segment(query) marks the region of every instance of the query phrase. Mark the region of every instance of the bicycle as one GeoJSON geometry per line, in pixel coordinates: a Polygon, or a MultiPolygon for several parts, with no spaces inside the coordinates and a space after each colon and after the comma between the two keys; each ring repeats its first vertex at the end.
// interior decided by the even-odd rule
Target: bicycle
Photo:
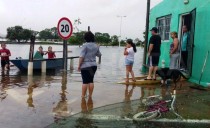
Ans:
{"type": "Polygon", "coordinates": [[[145,111],[138,113],[133,116],[133,120],[136,121],[145,121],[153,119],[157,117],[160,117],[162,113],[167,113],[168,111],[172,111],[178,118],[183,119],[179,114],[175,112],[174,108],[174,104],[176,99],[176,90],[175,89],[171,97],[173,98],[169,100],[162,100],[162,97],[158,95],[146,98],[144,102],[143,102],[147,107],[148,105],[148,109],[145,111]],[[167,105],[167,103],[168,103],[171,102],[170,109],[167,105]]]}

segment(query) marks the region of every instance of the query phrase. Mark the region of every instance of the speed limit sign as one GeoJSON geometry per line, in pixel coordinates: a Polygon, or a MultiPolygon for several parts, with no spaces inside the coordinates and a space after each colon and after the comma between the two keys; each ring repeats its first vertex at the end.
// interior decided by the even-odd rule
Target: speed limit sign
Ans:
{"type": "Polygon", "coordinates": [[[71,22],[68,18],[64,17],[60,19],[57,26],[58,33],[60,37],[64,40],[65,40],[69,39],[72,34],[73,28],[73,27],[71,22]]]}

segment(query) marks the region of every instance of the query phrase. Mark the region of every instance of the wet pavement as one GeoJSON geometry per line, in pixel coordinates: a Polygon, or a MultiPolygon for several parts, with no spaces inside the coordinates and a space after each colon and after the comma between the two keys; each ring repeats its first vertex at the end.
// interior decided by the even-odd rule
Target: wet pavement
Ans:
{"type": "Polygon", "coordinates": [[[48,126],[48,128],[66,128],[70,127],[83,128],[119,128],[123,127],[128,128],[172,128],[210,128],[210,101],[209,97],[210,91],[206,91],[191,89],[189,86],[193,84],[188,82],[183,82],[184,86],[180,89],[176,89],[177,92],[176,97],[175,110],[183,119],[178,118],[172,111],[163,114],[159,117],[149,121],[136,121],[132,120],[133,115],[137,113],[145,110],[145,106],[142,103],[142,99],[152,95],[156,95],[158,94],[163,96],[166,100],[174,90],[170,89],[174,87],[167,87],[169,88],[163,87],[161,88],[157,85],[151,85],[150,87],[146,86],[141,87],[137,86],[136,87],[132,86],[125,85],[125,97],[123,102],[109,105],[93,109],[93,104],[92,99],[86,98],[81,101],[81,109],[82,109],[81,113],[72,116],[67,118],[64,118],[57,122],[53,124],[48,126]],[[130,99],[132,96],[134,90],[139,89],[137,88],[141,88],[141,95],[139,99],[133,100],[130,99]]]}

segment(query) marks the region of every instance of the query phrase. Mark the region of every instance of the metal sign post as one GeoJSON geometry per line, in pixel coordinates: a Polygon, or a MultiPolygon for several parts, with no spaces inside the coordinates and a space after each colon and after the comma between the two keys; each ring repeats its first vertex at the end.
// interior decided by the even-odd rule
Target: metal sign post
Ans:
{"type": "Polygon", "coordinates": [[[63,68],[66,72],[67,70],[67,55],[68,57],[67,53],[68,49],[67,45],[67,41],[71,36],[73,31],[73,27],[71,22],[68,18],[64,17],[60,19],[57,26],[57,30],[59,35],[63,40],[63,68]]]}
{"type": "Polygon", "coordinates": [[[67,49],[68,51],[67,44],[67,40],[64,40],[63,43],[63,60],[64,58],[63,68],[66,72],[67,69],[67,49]]]}

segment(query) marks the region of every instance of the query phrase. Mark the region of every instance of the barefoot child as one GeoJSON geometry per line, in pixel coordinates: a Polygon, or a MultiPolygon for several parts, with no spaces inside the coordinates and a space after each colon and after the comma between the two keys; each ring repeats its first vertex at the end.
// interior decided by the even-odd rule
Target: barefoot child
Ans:
{"type": "Polygon", "coordinates": [[[52,59],[56,57],[55,52],[52,51],[52,47],[50,46],[49,45],[48,50],[45,54],[45,55],[48,54],[48,59],[52,59]]]}
{"type": "Polygon", "coordinates": [[[126,82],[129,82],[129,73],[131,74],[132,78],[132,80],[135,82],[136,81],[134,75],[134,73],[132,69],[134,61],[134,56],[135,52],[137,52],[136,46],[131,39],[128,39],[126,43],[127,43],[126,47],[124,51],[125,58],[126,72],[126,82]]]}
{"type": "Polygon", "coordinates": [[[6,48],[6,44],[4,43],[1,44],[2,49],[0,50],[1,62],[1,66],[3,71],[6,67],[9,71],[10,68],[9,65],[10,64],[9,61],[9,56],[11,56],[10,50],[9,50],[6,48]]]}

